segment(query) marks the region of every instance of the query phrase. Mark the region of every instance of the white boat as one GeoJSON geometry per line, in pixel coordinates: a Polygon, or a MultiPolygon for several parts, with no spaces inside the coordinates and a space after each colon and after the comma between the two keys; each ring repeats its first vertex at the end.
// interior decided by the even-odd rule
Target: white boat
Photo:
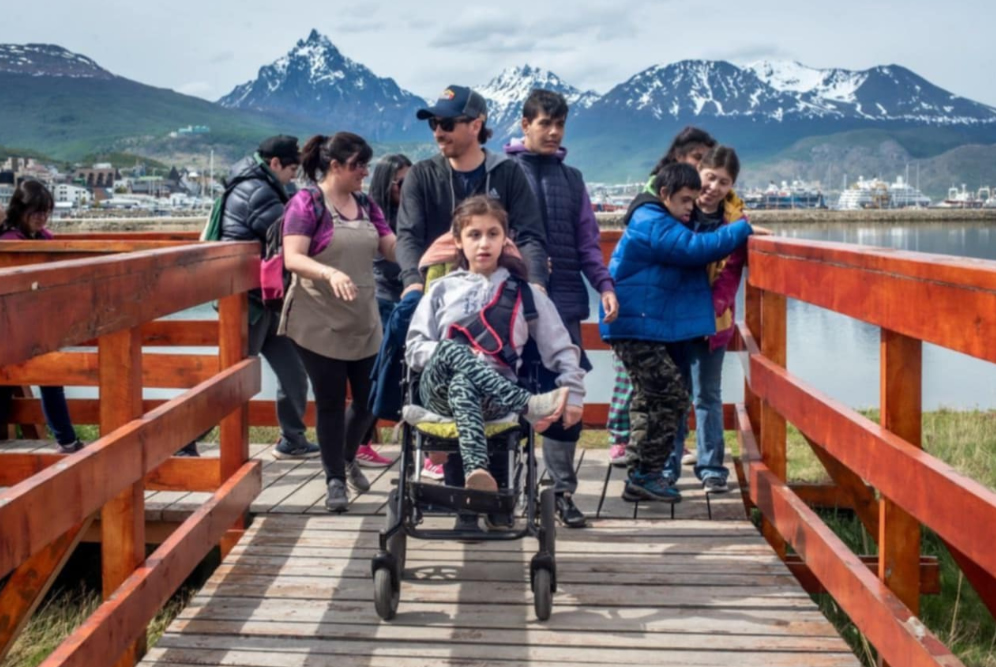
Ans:
{"type": "Polygon", "coordinates": [[[965,184],[962,184],[960,192],[954,185],[949,189],[947,198],[937,206],[940,208],[980,208],[984,205],[984,200],[979,198],[976,193],[968,192],[965,184]]]}
{"type": "Polygon", "coordinates": [[[896,181],[890,184],[877,178],[866,180],[862,177],[855,183],[841,192],[837,209],[844,210],[880,209],[899,208],[922,208],[930,205],[931,200],[916,188],[912,186],[901,176],[897,176],[896,181]]]}

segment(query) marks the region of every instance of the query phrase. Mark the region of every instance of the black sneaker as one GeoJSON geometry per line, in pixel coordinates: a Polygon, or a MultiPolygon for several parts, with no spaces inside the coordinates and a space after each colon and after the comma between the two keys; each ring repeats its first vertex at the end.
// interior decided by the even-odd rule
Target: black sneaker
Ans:
{"type": "Polygon", "coordinates": [[[355,459],[346,464],[346,471],[347,483],[355,490],[361,493],[369,491],[371,487],[370,482],[355,459]]]}
{"type": "Polygon", "coordinates": [[[71,454],[79,451],[86,446],[80,439],[76,439],[74,442],[65,444],[59,444],[58,449],[60,453],[71,454]]]}
{"type": "Polygon", "coordinates": [[[306,441],[303,443],[292,443],[284,438],[281,438],[274,449],[273,456],[276,459],[313,459],[320,456],[320,449],[318,445],[306,441]]]}
{"type": "Polygon", "coordinates": [[[571,495],[567,494],[558,494],[556,498],[556,505],[557,515],[560,521],[568,528],[580,528],[586,526],[586,517],[575,504],[571,495]]]}
{"type": "Polygon", "coordinates": [[[510,513],[506,514],[502,513],[490,513],[485,516],[485,528],[490,532],[495,532],[508,531],[514,529],[515,525],[515,519],[514,514],[510,513]]]}
{"type": "Polygon", "coordinates": [[[714,493],[719,494],[728,492],[729,488],[726,480],[718,476],[711,476],[704,479],[702,483],[703,489],[706,493],[714,493]]]}
{"type": "Polygon", "coordinates": [[[173,454],[176,457],[199,457],[200,455],[197,448],[197,444],[196,441],[188,444],[173,454]]]}
{"type": "Polygon", "coordinates": [[[341,512],[346,510],[348,506],[348,497],[345,482],[338,479],[333,479],[328,483],[327,490],[327,497],[325,503],[326,509],[331,512],[341,512]]]}
{"type": "Polygon", "coordinates": [[[467,544],[472,544],[482,541],[472,536],[472,534],[482,534],[483,532],[480,527],[477,514],[467,513],[458,513],[453,530],[462,532],[469,535],[463,537],[457,538],[459,542],[467,544]]]}

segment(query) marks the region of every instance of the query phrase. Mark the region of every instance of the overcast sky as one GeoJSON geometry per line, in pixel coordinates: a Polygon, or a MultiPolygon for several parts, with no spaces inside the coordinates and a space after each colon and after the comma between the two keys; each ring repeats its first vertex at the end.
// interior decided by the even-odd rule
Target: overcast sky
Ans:
{"type": "Polygon", "coordinates": [[[272,0],[171,0],[167,2],[50,0],[22,2],[6,1],[0,26],[0,43],[55,43],[88,56],[112,72],[141,82],[215,100],[237,85],[255,77],[259,68],[282,56],[314,28],[327,35],[344,54],[417,94],[432,98],[449,83],[484,83],[507,66],[527,63],[552,70],[574,86],[603,92],[647,67],[688,58],[725,59],[742,65],[760,59],[793,59],[811,66],[862,69],[881,64],[901,64],[949,91],[996,107],[996,4],[991,0],[820,2],[765,0],[730,2],[583,0],[553,4],[522,0],[472,3],[441,0],[277,3],[272,0]]]}

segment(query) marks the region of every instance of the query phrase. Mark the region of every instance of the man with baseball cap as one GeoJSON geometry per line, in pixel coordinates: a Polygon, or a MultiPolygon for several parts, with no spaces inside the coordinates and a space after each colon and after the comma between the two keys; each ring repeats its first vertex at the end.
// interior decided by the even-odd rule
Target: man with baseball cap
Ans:
{"type": "MultiPolygon", "coordinates": [[[[481,193],[500,201],[508,213],[510,234],[527,265],[530,282],[545,289],[548,273],[545,229],[537,199],[519,165],[501,152],[491,152],[483,147],[492,134],[486,126],[487,108],[485,99],[478,93],[464,86],[451,85],[442,93],[433,106],[418,110],[416,118],[427,121],[440,151],[439,155],[419,162],[410,169],[403,183],[398,217],[396,254],[404,287],[403,295],[424,289],[423,278],[418,269],[419,260],[429,245],[452,228],[452,213],[463,200],[481,193]]],[[[451,457],[442,470],[426,458],[426,474],[431,477],[444,477],[448,486],[463,486],[463,471],[458,457],[451,457]]],[[[466,530],[477,526],[477,515],[460,514],[457,526],[466,530]]]]}
{"type": "Polygon", "coordinates": [[[444,90],[433,106],[418,110],[417,119],[427,121],[441,154],[417,163],[410,170],[403,183],[397,226],[397,257],[406,293],[424,288],[418,266],[421,256],[433,241],[451,229],[452,213],[459,203],[470,196],[484,194],[500,201],[508,212],[511,233],[529,269],[531,282],[545,287],[548,273],[545,230],[537,200],[519,165],[500,152],[491,152],[483,147],[492,134],[486,126],[487,108],[485,99],[478,93],[464,86],[453,85],[444,90]]]}
{"type": "MultiPolygon", "coordinates": [[[[229,183],[234,185],[226,196],[222,221],[222,240],[258,241],[263,253],[268,229],[280,219],[289,198],[284,187],[295,178],[300,162],[300,153],[297,137],[278,135],[263,140],[255,154],[240,161],[231,170],[229,183]]],[[[276,407],[281,436],[274,450],[275,458],[315,458],[319,456],[319,446],[306,440],[303,416],[307,405],[308,379],[304,368],[291,339],[276,334],[280,316],[263,307],[259,290],[250,291],[249,354],[263,356],[272,368],[277,380],[276,407]]]]}

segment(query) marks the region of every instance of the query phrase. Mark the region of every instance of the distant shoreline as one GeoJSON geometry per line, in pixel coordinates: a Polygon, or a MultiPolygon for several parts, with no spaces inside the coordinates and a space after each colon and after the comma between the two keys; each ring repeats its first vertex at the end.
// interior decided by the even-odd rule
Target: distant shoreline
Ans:
{"type": "MultiPolygon", "coordinates": [[[[747,212],[750,219],[760,225],[813,224],[929,224],[947,223],[996,224],[996,208],[984,209],[869,210],[853,211],[807,210],[800,209],[777,211],[756,210],[747,212]]],[[[206,223],[206,217],[154,217],[140,218],[110,217],[108,218],[68,219],[51,220],[49,226],[55,233],[144,231],[149,232],[183,232],[200,231],[206,223]]],[[[596,218],[603,229],[619,228],[623,216],[622,212],[596,213],[596,218]]]]}

